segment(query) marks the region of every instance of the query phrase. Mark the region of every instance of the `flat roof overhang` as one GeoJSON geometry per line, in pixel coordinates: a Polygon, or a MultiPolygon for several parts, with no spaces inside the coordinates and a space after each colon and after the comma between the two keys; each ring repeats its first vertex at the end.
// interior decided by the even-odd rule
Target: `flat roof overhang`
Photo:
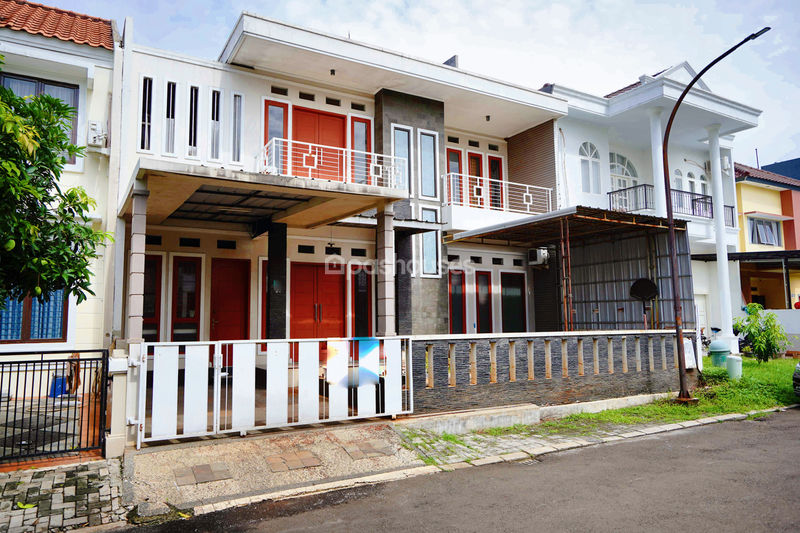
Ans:
{"type": "Polygon", "coordinates": [[[568,102],[564,98],[472,73],[456,68],[419,59],[349,39],[287,24],[243,11],[219,57],[219,61],[265,71],[289,78],[305,80],[372,96],[384,88],[444,102],[448,128],[475,131],[478,126],[481,133],[501,138],[508,137],[549,120],[566,115],[568,102]],[[486,121],[485,116],[490,115],[492,120],[486,121]],[[333,68],[335,76],[329,74],[333,68]]]}
{"type": "MultiPolygon", "coordinates": [[[[312,228],[328,224],[408,197],[407,191],[396,189],[318,179],[287,177],[141,158],[134,173],[134,180],[146,181],[149,194],[147,205],[148,224],[160,224],[168,220],[191,220],[252,225],[257,222],[283,223],[296,228],[312,228]]],[[[120,210],[120,215],[130,214],[130,191],[120,210]]]]}
{"type": "MultiPolygon", "coordinates": [[[[530,248],[552,244],[561,240],[563,223],[568,223],[570,239],[578,239],[615,231],[647,230],[668,231],[668,224],[666,219],[654,216],[620,212],[580,206],[567,208],[500,224],[454,234],[447,242],[494,242],[530,248]]],[[[686,231],[686,221],[675,220],[676,230],[686,231]]]]}
{"type": "MultiPolygon", "coordinates": [[[[800,260],[800,250],[777,250],[773,251],[739,252],[734,252],[728,253],[728,260],[742,262],[776,261],[789,260],[800,260]]],[[[693,254],[691,257],[692,260],[709,262],[715,262],[717,259],[716,254],[693,254]]]]}

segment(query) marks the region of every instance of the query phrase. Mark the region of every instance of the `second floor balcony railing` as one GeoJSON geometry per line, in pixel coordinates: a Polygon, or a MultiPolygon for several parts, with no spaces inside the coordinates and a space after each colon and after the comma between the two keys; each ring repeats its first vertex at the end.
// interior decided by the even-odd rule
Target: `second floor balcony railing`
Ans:
{"type": "MultiPolygon", "coordinates": [[[[655,209],[654,186],[646,183],[634,186],[609,192],[609,209],[617,211],[632,212],[655,209]]],[[[696,217],[713,219],[713,205],[711,196],[688,191],[672,189],[671,193],[673,213],[677,215],[690,215],[696,217]]],[[[735,210],[733,206],[724,206],[725,225],[729,227],[735,227],[735,210]]]]}
{"type": "Polygon", "coordinates": [[[392,188],[402,187],[401,178],[406,165],[405,159],[381,154],[278,138],[273,138],[263,148],[258,158],[258,172],[290,177],[299,177],[392,188]]]}
{"type": "Polygon", "coordinates": [[[451,205],[527,214],[542,214],[552,210],[552,189],[538,186],[455,173],[449,173],[444,176],[446,197],[446,204],[451,205]]]}

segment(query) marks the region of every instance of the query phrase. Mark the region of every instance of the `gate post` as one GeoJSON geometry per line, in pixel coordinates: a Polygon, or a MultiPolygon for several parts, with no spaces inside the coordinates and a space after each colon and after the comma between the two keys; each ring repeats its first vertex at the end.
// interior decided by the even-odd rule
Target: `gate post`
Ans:
{"type": "Polygon", "coordinates": [[[113,398],[110,415],[110,430],[106,437],[105,458],[121,457],[124,453],[127,441],[127,379],[128,363],[126,350],[114,349],[107,362],[109,375],[112,381],[109,399],[113,398]]]}

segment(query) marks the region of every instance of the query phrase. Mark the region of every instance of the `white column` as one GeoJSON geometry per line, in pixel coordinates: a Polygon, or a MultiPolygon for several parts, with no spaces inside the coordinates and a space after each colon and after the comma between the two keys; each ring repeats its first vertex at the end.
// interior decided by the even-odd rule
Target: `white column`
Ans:
{"type": "Polygon", "coordinates": [[[663,143],[661,119],[663,110],[660,106],[648,109],[650,129],[650,135],[652,166],[652,171],[654,190],[654,204],[656,216],[662,217],[666,217],[666,189],[664,181],[663,154],[663,143]]]}
{"type": "Polygon", "coordinates": [[[738,342],[733,333],[732,321],[731,288],[728,259],[726,232],[724,217],[724,194],[721,169],[721,159],[719,141],[719,125],[713,125],[707,128],[709,144],[709,155],[711,167],[712,200],[714,219],[717,274],[717,289],[721,331],[718,337],[728,342],[732,353],[738,353],[738,342]]]}
{"type": "Polygon", "coordinates": [[[394,336],[396,332],[395,311],[395,296],[394,231],[393,226],[394,216],[393,205],[389,204],[377,211],[376,246],[377,294],[377,325],[376,332],[377,336],[394,336]]]}

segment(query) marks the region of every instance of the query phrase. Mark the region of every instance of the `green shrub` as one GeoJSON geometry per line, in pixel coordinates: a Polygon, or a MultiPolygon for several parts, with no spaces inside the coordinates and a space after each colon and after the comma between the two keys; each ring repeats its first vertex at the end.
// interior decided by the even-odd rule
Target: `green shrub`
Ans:
{"type": "Polygon", "coordinates": [[[738,318],[734,321],[734,329],[743,335],[746,345],[745,350],[749,349],[759,362],[764,362],[785,351],[789,344],[785,330],[777,320],[775,313],[764,312],[764,307],[756,303],[751,303],[746,306],[746,316],[738,318]]]}
{"type": "Polygon", "coordinates": [[[700,386],[714,386],[729,381],[729,377],[726,369],[718,367],[707,367],[702,373],[700,379],[700,386]]]}

